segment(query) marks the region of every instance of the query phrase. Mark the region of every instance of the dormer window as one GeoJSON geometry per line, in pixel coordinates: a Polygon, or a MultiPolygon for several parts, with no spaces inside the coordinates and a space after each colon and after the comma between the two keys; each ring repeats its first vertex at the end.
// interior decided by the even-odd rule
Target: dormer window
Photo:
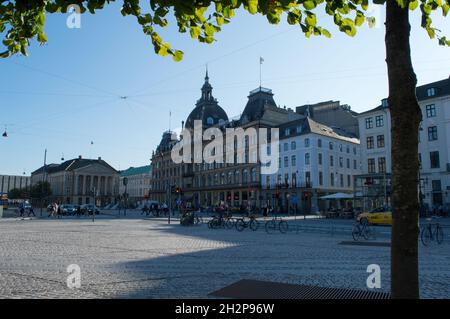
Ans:
{"type": "Polygon", "coordinates": [[[214,121],[212,117],[208,117],[207,120],[207,124],[209,125],[213,125],[214,123],[214,121]]]}
{"type": "Polygon", "coordinates": [[[291,129],[287,128],[285,130],[285,136],[289,136],[290,134],[290,130],[291,129]]]}
{"type": "Polygon", "coordinates": [[[383,99],[382,102],[382,107],[386,107],[385,108],[389,106],[388,101],[388,99],[383,99]]]}
{"type": "Polygon", "coordinates": [[[224,125],[225,123],[226,122],[222,119],[219,119],[218,123],[220,124],[218,125],[224,125]]]}
{"type": "Polygon", "coordinates": [[[430,88],[428,89],[427,90],[427,96],[430,97],[435,96],[436,94],[436,88],[430,88]]]}

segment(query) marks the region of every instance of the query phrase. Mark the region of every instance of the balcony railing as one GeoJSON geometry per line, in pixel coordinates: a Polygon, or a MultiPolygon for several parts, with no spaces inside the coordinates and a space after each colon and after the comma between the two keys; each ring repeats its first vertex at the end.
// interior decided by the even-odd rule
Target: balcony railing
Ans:
{"type": "Polygon", "coordinates": [[[279,183],[268,185],[266,185],[266,189],[291,189],[308,188],[312,188],[313,186],[311,182],[298,182],[294,184],[291,184],[287,182],[288,183],[279,183]]]}

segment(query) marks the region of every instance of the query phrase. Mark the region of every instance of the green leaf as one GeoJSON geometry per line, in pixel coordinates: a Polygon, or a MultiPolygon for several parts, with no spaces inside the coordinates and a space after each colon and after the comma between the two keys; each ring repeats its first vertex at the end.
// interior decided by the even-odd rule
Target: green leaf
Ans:
{"type": "Polygon", "coordinates": [[[256,14],[258,11],[258,0],[248,0],[248,11],[252,14],[256,14]]]}
{"type": "Polygon", "coordinates": [[[311,27],[315,27],[317,24],[317,22],[316,15],[312,13],[307,12],[307,16],[305,20],[305,21],[307,25],[307,26],[311,27]]]}
{"type": "Polygon", "coordinates": [[[447,1],[446,3],[442,5],[443,16],[445,17],[447,16],[450,9],[450,5],[447,1]]]}
{"type": "Polygon", "coordinates": [[[303,5],[306,10],[311,10],[315,8],[316,8],[316,3],[313,1],[306,1],[302,3],[304,4],[303,5]]]}
{"type": "Polygon", "coordinates": [[[416,0],[412,1],[409,4],[409,8],[412,12],[413,11],[418,8],[419,4],[420,3],[416,0]]]}
{"type": "Polygon", "coordinates": [[[329,31],[325,29],[321,29],[321,31],[322,35],[323,35],[328,38],[331,38],[331,35],[329,31]]]}
{"type": "Polygon", "coordinates": [[[173,55],[173,60],[177,62],[181,61],[183,58],[183,52],[178,50],[177,49],[173,55]]]}
{"type": "Polygon", "coordinates": [[[196,26],[192,26],[190,29],[190,34],[192,38],[197,39],[201,33],[202,32],[200,27],[196,26]]]}
{"type": "Polygon", "coordinates": [[[363,13],[359,11],[358,10],[355,20],[355,25],[359,27],[364,24],[365,20],[365,18],[364,13],[363,13]]]}

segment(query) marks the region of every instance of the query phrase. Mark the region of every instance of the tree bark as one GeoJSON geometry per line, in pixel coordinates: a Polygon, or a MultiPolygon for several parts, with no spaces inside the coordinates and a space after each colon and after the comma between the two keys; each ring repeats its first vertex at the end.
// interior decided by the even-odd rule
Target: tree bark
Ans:
{"type": "Polygon", "coordinates": [[[408,0],[405,8],[401,8],[395,0],[387,0],[386,5],[386,33],[385,37],[389,83],[389,103],[392,125],[391,131],[392,141],[392,207],[391,270],[391,293],[393,298],[419,298],[418,240],[419,230],[418,169],[419,171],[418,144],[419,125],[421,120],[421,113],[416,94],[417,79],[412,65],[410,47],[410,30],[408,0]]]}

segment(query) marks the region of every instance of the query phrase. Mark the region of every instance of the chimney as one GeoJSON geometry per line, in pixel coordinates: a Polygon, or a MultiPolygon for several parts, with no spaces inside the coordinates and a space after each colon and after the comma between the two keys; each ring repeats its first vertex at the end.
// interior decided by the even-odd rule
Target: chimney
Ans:
{"type": "Polygon", "coordinates": [[[82,159],[82,157],[83,156],[79,155],[78,159],[82,159]]]}
{"type": "Polygon", "coordinates": [[[100,157],[98,157],[98,161],[101,161],[103,159],[100,157]]]}
{"type": "Polygon", "coordinates": [[[184,128],[184,121],[182,121],[182,131],[184,128]]]}

